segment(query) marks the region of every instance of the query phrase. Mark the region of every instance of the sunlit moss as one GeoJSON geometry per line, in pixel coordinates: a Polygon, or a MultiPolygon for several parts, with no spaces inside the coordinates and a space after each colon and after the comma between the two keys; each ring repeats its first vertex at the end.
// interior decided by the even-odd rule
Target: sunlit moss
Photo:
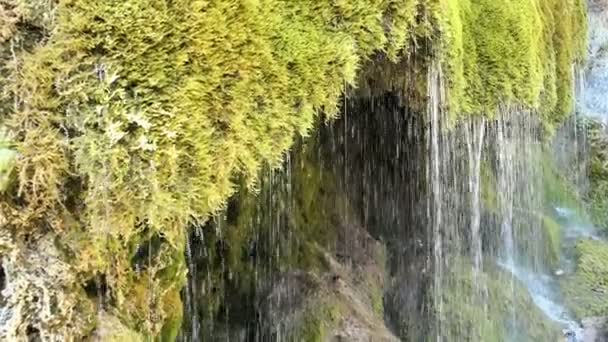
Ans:
{"type": "MultiPolygon", "coordinates": [[[[297,134],[307,135],[320,111],[335,117],[343,89],[354,82],[359,63],[373,53],[384,50],[395,59],[408,42],[417,9],[414,1],[340,1],[325,4],[314,1],[287,2],[272,0],[235,2],[221,1],[92,1],[88,0],[40,1],[16,0],[2,3],[2,71],[2,120],[15,136],[14,148],[21,156],[15,167],[19,183],[15,192],[8,194],[1,213],[12,220],[14,230],[25,233],[34,230],[43,219],[51,230],[75,243],[65,246],[83,283],[103,274],[120,317],[138,329],[158,334],[165,313],[158,299],[169,288],[180,284],[181,277],[164,279],[167,273],[184,273],[184,265],[171,262],[183,255],[186,228],[220,211],[237,187],[236,179],[245,179],[245,186],[254,187],[262,165],[278,166],[297,134]],[[130,262],[153,236],[161,237],[163,245],[142,274],[130,262]],[[40,46],[18,44],[31,33],[39,34],[40,46]]],[[[2,150],[3,177],[13,168],[13,152],[2,150]]]]}
{"type": "Polygon", "coordinates": [[[546,124],[550,125],[563,119],[572,109],[573,64],[582,61],[586,48],[586,11],[585,2],[581,0],[558,1],[554,0],[473,1],[467,0],[444,0],[440,20],[443,24],[446,53],[445,61],[449,82],[449,104],[454,115],[467,114],[493,115],[502,106],[522,105],[533,108],[542,113],[546,124]]]}
{"type": "MultiPolygon", "coordinates": [[[[489,114],[500,104],[524,104],[552,113],[567,112],[570,102],[571,64],[581,58],[584,13],[582,1],[524,0],[506,2],[455,0],[366,0],[321,2],[312,0],[290,1],[268,0],[229,1],[9,0],[0,3],[0,121],[11,130],[11,148],[0,147],[0,190],[11,190],[1,196],[0,215],[10,223],[6,228],[24,241],[39,230],[54,231],[82,285],[103,274],[118,316],[134,327],[157,335],[168,315],[160,297],[182,285],[185,271],[183,257],[187,227],[198,225],[223,209],[240,184],[254,190],[262,166],[277,167],[297,135],[308,135],[320,111],[335,118],[344,89],[354,85],[360,64],[379,52],[393,60],[416,53],[444,60],[451,113],[489,114]],[[161,241],[147,266],[132,262],[151,240],[161,241]],[[425,40],[425,51],[413,49],[425,40]],[[151,320],[150,309],[160,312],[151,320]]],[[[306,227],[305,235],[331,235],[317,219],[315,187],[302,186],[302,211],[294,213],[299,225],[306,227]]],[[[318,255],[303,249],[296,254],[299,263],[318,265],[318,255]]],[[[230,232],[234,246],[247,239],[246,232],[230,232]]],[[[420,98],[426,88],[416,81],[420,98]]],[[[546,115],[547,121],[557,120],[559,115],[546,115]]],[[[312,172],[310,183],[320,176],[312,172]]],[[[423,72],[418,71],[416,79],[423,79],[423,72]]]]}
{"type": "Polygon", "coordinates": [[[11,148],[10,143],[5,135],[3,131],[0,130],[0,193],[6,191],[15,175],[13,171],[15,167],[17,157],[17,153],[11,148]]]}

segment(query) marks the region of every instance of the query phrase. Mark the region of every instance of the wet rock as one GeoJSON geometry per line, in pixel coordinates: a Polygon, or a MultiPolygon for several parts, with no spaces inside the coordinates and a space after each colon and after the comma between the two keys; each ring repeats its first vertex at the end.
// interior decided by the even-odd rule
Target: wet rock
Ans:
{"type": "Polygon", "coordinates": [[[589,7],[592,12],[600,12],[608,10],[608,0],[591,0],[587,3],[589,7]]]}
{"type": "Polygon", "coordinates": [[[110,342],[141,342],[145,341],[144,337],[123,325],[121,321],[116,317],[106,312],[102,311],[98,314],[98,324],[91,338],[91,342],[99,342],[103,341],[110,342]]]}
{"type": "Polygon", "coordinates": [[[279,338],[288,340],[309,341],[399,341],[389,330],[383,320],[382,297],[385,273],[384,264],[384,250],[381,244],[373,239],[361,228],[343,227],[344,238],[338,244],[335,254],[325,253],[328,271],[322,274],[300,271],[291,271],[280,275],[271,285],[259,304],[259,315],[264,325],[262,329],[262,339],[274,340],[279,338]]]}
{"type": "Polygon", "coordinates": [[[583,332],[583,338],[582,342],[604,342],[608,341],[608,317],[590,317],[582,320],[583,332]]]}
{"type": "Polygon", "coordinates": [[[608,297],[606,293],[608,292],[608,266],[605,261],[608,260],[608,246],[605,242],[588,239],[579,241],[576,246],[576,264],[575,271],[567,276],[560,278],[562,289],[567,306],[578,318],[604,316],[608,311],[608,297]]]}
{"type": "Polygon", "coordinates": [[[32,237],[26,245],[18,245],[6,230],[1,230],[0,235],[0,254],[2,258],[3,278],[2,300],[0,306],[0,341],[25,341],[29,340],[62,341],[84,338],[93,328],[95,311],[92,303],[86,296],[72,268],[63,260],[50,235],[32,237]]]}
{"type": "Polygon", "coordinates": [[[576,333],[572,330],[566,329],[562,331],[566,342],[577,342],[576,335],[576,333]]]}

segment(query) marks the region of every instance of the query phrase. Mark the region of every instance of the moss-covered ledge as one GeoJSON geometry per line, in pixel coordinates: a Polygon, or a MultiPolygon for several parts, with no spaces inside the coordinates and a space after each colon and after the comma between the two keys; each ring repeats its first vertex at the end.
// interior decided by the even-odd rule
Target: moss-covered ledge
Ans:
{"type": "Polygon", "coordinates": [[[482,0],[443,0],[439,20],[443,24],[444,50],[444,64],[448,78],[448,100],[451,114],[457,118],[467,114],[493,115],[501,108],[517,106],[532,109],[541,115],[543,123],[550,131],[572,113],[573,107],[572,83],[574,76],[574,64],[581,64],[586,57],[587,37],[586,4],[584,0],[555,1],[551,0],[524,0],[504,1],[482,0]]]}
{"type": "Polygon", "coordinates": [[[527,105],[546,113],[547,123],[557,119],[569,108],[564,89],[571,89],[570,66],[580,58],[585,7],[581,0],[524,0],[507,3],[459,0],[364,0],[324,2],[309,0],[288,1],[270,0],[225,1],[155,0],[5,0],[0,2],[0,125],[7,128],[10,141],[2,144],[2,193],[0,197],[0,230],[7,239],[0,252],[6,270],[16,270],[34,252],[41,261],[61,260],[63,281],[40,280],[37,285],[10,292],[5,307],[19,324],[0,330],[0,337],[22,338],[33,332],[47,340],[78,340],[93,336],[97,314],[88,308],[99,305],[133,331],[157,336],[178,319],[169,313],[179,308],[175,295],[185,280],[184,256],[186,228],[221,210],[237,189],[237,179],[245,178],[247,187],[254,188],[261,165],[279,165],[296,135],[307,135],[320,111],[335,117],[344,88],[354,85],[359,65],[378,52],[394,61],[414,53],[441,59],[444,66],[451,113],[490,114],[501,104],[527,105]],[[62,326],[45,323],[36,312],[48,312],[54,300],[40,302],[38,292],[60,299],[62,326]],[[409,49],[422,41],[433,47],[425,51],[409,49]],[[77,286],[67,291],[62,284],[69,282],[77,286]]]}

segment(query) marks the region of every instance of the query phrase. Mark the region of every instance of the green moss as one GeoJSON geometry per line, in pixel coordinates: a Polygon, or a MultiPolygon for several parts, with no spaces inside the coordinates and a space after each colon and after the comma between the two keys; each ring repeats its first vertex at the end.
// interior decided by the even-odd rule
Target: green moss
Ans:
{"type": "Polygon", "coordinates": [[[321,342],[326,341],[332,329],[336,327],[343,314],[343,310],[339,302],[333,301],[329,298],[319,300],[312,305],[303,312],[300,318],[296,328],[287,339],[290,340],[306,342],[321,342]]]}
{"type": "Polygon", "coordinates": [[[374,313],[379,317],[384,317],[384,300],[385,288],[384,288],[386,273],[385,268],[387,264],[387,256],[386,245],[378,243],[377,252],[373,256],[374,260],[372,264],[376,268],[364,273],[364,279],[362,287],[367,291],[370,304],[374,313]],[[378,270],[383,270],[379,272],[378,270]]]}
{"type": "Polygon", "coordinates": [[[584,124],[588,131],[590,151],[588,174],[590,185],[586,198],[585,198],[592,221],[598,227],[608,231],[608,137],[605,126],[602,124],[593,120],[589,120],[584,124]]]}
{"type": "Polygon", "coordinates": [[[580,214],[584,214],[584,211],[582,207],[582,201],[572,185],[560,172],[555,165],[554,160],[549,151],[545,149],[537,155],[542,164],[542,176],[544,196],[544,202],[547,207],[546,209],[551,211],[556,207],[560,207],[569,208],[576,211],[580,214]]]}
{"type": "Polygon", "coordinates": [[[546,241],[546,251],[544,251],[544,255],[547,257],[546,261],[550,267],[555,267],[559,264],[561,252],[562,229],[559,223],[552,218],[548,216],[543,216],[543,223],[544,233],[543,240],[546,241]]]}
{"type": "Polygon", "coordinates": [[[179,333],[183,319],[183,306],[180,297],[179,289],[177,289],[172,291],[165,296],[163,312],[168,313],[168,317],[165,321],[160,334],[160,342],[171,342],[175,341],[179,333]]]}
{"type": "Polygon", "coordinates": [[[133,331],[126,330],[106,337],[107,338],[103,340],[105,341],[110,342],[144,342],[145,338],[133,331]]]}
{"type": "Polygon", "coordinates": [[[602,316],[608,315],[608,280],[608,265],[605,260],[608,260],[608,246],[605,242],[592,240],[585,240],[578,243],[576,247],[577,259],[576,272],[563,280],[562,288],[566,302],[580,320],[587,317],[602,316]]]}
{"type": "Polygon", "coordinates": [[[572,65],[583,60],[586,49],[586,11],[585,2],[581,0],[560,1],[556,0],[519,0],[504,2],[489,0],[472,1],[466,0],[445,0],[439,19],[442,23],[446,56],[444,60],[449,81],[449,100],[452,114],[481,114],[492,115],[502,106],[526,106],[542,112],[546,123],[558,122],[572,111],[572,102],[572,65]]]}
{"type": "MultiPolygon", "coordinates": [[[[354,81],[359,62],[376,51],[385,50],[394,57],[405,47],[415,15],[414,1],[403,7],[396,1],[353,1],[322,4],[315,2],[247,1],[236,4],[226,1],[109,1],[71,0],[57,3],[53,10],[38,8],[36,1],[10,1],[9,12],[0,11],[12,25],[2,27],[2,60],[15,59],[15,69],[1,69],[12,81],[0,84],[3,93],[11,96],[1,106],[8,116],[3,119],[17,138],[14,146],[24,158],[16,166],[20,181],[19,203],[27,203],[27,210],[9,200],[2,210],[21,231],[32,230],[42,216],[58,234],[75,227],[67,227],[66,216],[78,224],[78,245],[66,248],[78,256],[75,267],[83,281],[103,273],[124,317],[146,319],[146,309],[130,302],[150,291],[163,291],[176,284],[164,276],[184,272],[184,263],[169,265],[174,256],[183,253],[186,227],[220,211],[237,187],[236,179],[244,179],[247,187],[255,186],[261,165],[278,166],[297,133],[306,136],[320,110],[335,117],[343,88],[354,81]],[[129,262],[140,246],[150,235],[162,236],[165,245],[157,266],[144,275],[155,281],[147,290],[137,285],[144,276],[135,272],[129,262]],[[19,48],[16,55],[6,53],[17,38],[25,35],[15,23],[22,21],[46,27],[40,13],[52,18],[52,30],[42,30],[43,44],[33,49],[19,48]],[[65,205],[65,194],[83,204],[75,207],[65,205]],[[72,188],[67,181],[79,184],[72,188]]],[[[12,165],[12,153],[2,150],[3,176],[12,165]]],[[[302,226],[318,232],[322,227],[305,221],[302,226]]],[[[158,321],[139,327],[158,331],[158,321]]],[[[310,205],[315,199],[305,195],[303,205],[310,205]]],[[[231,243],[238,244],[238,231],[231,243]]],[[[311,214],[301,220],[314,219],[311,214]]]]}
{"type": "MultiPolygon", "coordinates": [[[[118,1],[70,0],[60,1],[10,0],[0,3],[0,119],[15,138],[10,149],[0,148],[0,190],[9,190],[0,203],[0,216],[9,218],[8,229],[22,240],[43,228],[55,233],[60,241],[72,241],[62,246],[82,284],[103,274],[120,318],[153,335],[158,334],[167,315],[160,299],[143,308],[144,298],[159,298],[183,284],[184,264],[182,258],[187,228],[201,223],[224,209],[228,199],[240,187],[255,189],[262,166],[277,167],[297,135],[307,136],[320,112],[335,118],[344,89],[354,84],[359,65],[376,53],[386,54],[393,62],[402,56],[410,57],[410,46],[431,45],[444,62],[450,91],[450,110],[455,114],[491,114],[499,104],[521,104],[551,112],[546,120],[555,121],[570,108],[571,64],[582,57],[584,10],[582,0],[520,0],[508,2],[456,0],[362,0],[333,2],[262,0],[235,1],[145,0],[118,1]],[[153,236],[162,241],[151,265],[142,273],[134,268],[131,260],[153,236]],[[12,173],[18,186],[7,188],[12,173]],[[150,315],[148,310],[159,310],[159,315],[150,315]]],[[[303,236],[331,237],[326,224],[330,214],[318,210],[316,187],[310,185],[322,176],[311,171],[309,181],[296,186],[302,210],[293,214],[303,236]]],[[[303,243],[284,264],[322,265],[313,244],[303,243]]],[[[229,263],[239,264],[240,247],[249,233],[235,230],[229,237],[234,247],[229,263]]],[[[418,95],[426,89],[417,81],[418,95]]],[[[416,78],[425,79],[419,69],[416,78]]]]}
{"type": "Polygon", "coordinates": [[[11,182],[13,170],[15,166],[16,162],[16,152],[12,150],[4,148],[0,148],[0,193],[6,191],[9,186],[11,182]]]}
{"type": "Polygon", "coordinates": [[[444,329],[442,333],[447,340],[486,341],[504,341],[508,340],[525,341],[558,341],[562,336],[560,327],[543,314],[534,303],[525,287],[507,273],[495,267],[488,266],[483,273],[478,274],[478,278],[474,280],[470,264],[461,263],[452,267],[451,272],[445,274],[443,292],[443,311],[441,319],[444,329]],[[483,296],[478,292],[483,287],[488,299],[482,300],[483,296]],[[514,316],[514,312],[526,314],[514,316]]]}
{"type": "Polygon", "coordinates": [[[601,228],[606,232],[608,229],[608,182],[604,181],[596,181],[592,189],[589,194],[590,207],[589,211],[594,223],[597,227],[601,228]]]}
{"type": "Polygon", "coordinates": [[[121,321],[114,316],[105,313],[101,313],[98,319],[99,322],[97,327],[96,334],[91,340],[97,340],[111,342],[143,342],[147,340],[145,337],[123,325],[121,321]]]}
{"type": "Polygon", "coordinates": [[[14,150],[10,141],[6,135],[6,131],[5,128],[0,126],[0,194],[6,191],[13,181],[14,177],[14,173],[13,171],[16,165],[17,161],[17,154],[14,150]]]}

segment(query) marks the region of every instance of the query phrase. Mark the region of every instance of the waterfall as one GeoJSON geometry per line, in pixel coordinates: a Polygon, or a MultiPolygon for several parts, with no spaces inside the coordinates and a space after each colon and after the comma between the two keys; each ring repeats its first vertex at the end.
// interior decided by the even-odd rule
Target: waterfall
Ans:
{"type": "MultiPolygon", "coordinates": [[[[226,213],[192,236],[187,251],[191,279],[184,293],[188,321],[181,341],[225,339],[240,341],[298,340],[298,322],[309,322],[310,312],[325,317],[310,307],[325,309],[324,293],[334,300],[346,297],[360,309],[371,303],[383,309],[383,317],[349,312],[356,318],[375,317],[374,326],[385,324],[400,340],[471,341],[530,341],[561,337],[561,328],[577,327],[560,303],[551,276],[556,267],[546,223],[549,206],[544,188],[549,160],[556,154],[543,142],[539,114],[517,106],[501,106],[494,116],[477,116],[459,120],[447,110],[445,82],[441,65],[437,62],[428,66],[426,77],[427,98],[422,112],[405,107],[398,95],[392,93],[368,99],[345,98],[342,118],[334,124],[323,126],[308,142],[300,144],[288,157],[281,170],[264,172],[258,185],[259,193],[240,195],[228,207],[226,213]],[[379,268],[376,263],[370,270],[362,266],[372,253],[368,239],[381,242],[386,250],[385,268],[376,279],[385,279],[381,295],[368,293],[375,283],[364,277],[379,268]],[[242,244],[233,246],[222,239],[238,232],[227,241],[237,241],[242,244]],[[207,300],[214,296],[223,298],[220,304],[207,300]]],[[[338,319],[318,331],[348,336],[350,321],[338,319]]],[[[561,151],[564,166],[574,164],[571,147],[561,151]]],[[[571,125],[563,139],[571,142],[578,125],[571,125]]]]}
{"type": "MultiPolygon", "coordinates": [[[[489,119],[476,118],[460,123],[452,123],[444,109],[439,67],[430,67],[428,83],[428,153],[427,176],[429,180],[428,212],[429,234],[432,238],[433,282],[433,304],[435,315],[435,339],[440,341],[458,338],[477,339],[487,335],[489,330],[499,330],[512,341],[531,339],[534,332],[526,321],[531,309],[522,304],[529,295],[537,305],[538,315],[572,330],[577,327],[566,313],[554,314],[563,311],[554,292],[556,284],[539,281],[553,272],[556,255],[552,251],[561,246],[549,246],[552,232],[547,230],[548,208],[553,204],[546,201],[545,188],[554,153],[542,139],[541,128],[538,114],[517,106],[499,108],[498,115],[489,119]],[[512,303],[501,312],[497,312],[495,300],[498,295],[512,303]],[[471,327],[467,315],[492,322],[471,327]],[[503,322],[496,322],[497,314],[502,318],[503,322]]],[[[563,153],[575,166],[579,161],[575,152],[578,148],[572,139],[579,140],[582,136],[573,125],[568,140],[574,146],[563,153]]]]}
{"type": "MultiPolygon", "coordinates": [[[[429,143],[430,159],[428,166],[430,170],[429,174],[430,182],[430,191],[428,210],[429,220],[432,226],[432,232],[430,241],[434,241],[432,250],[434,270],[433,291],[433,295],[438,316],[442,316],[442,296],[443,254],[443,223],[442,219],[443,211],[443,202],[440,167],[443,161],[440,155],[442,151],[440,149],[440,125],[442,81],[441,68],[433,64],[428,71],[428,90],[429,98],[428,102],[430,118],[430,136],[429,143]]],[[[441,328],[439,324],[437,327],[437,341],[441,341],[441,328]]]]}
{"type": "Polygon", "coordinates": [[[469,169],[469,187],[471,202],[471,236],[474,276],[477,277],[477,275],[482,269],[482,256],[483,252],[482,239],[480,231],[481,210],[480,203],[480,173],[482,153],[485,129],[485,121],[483,118],[479,120],[471,122],[470,129],[465,129],[465,135],[467,142],[467,146],[469,169]]]}

